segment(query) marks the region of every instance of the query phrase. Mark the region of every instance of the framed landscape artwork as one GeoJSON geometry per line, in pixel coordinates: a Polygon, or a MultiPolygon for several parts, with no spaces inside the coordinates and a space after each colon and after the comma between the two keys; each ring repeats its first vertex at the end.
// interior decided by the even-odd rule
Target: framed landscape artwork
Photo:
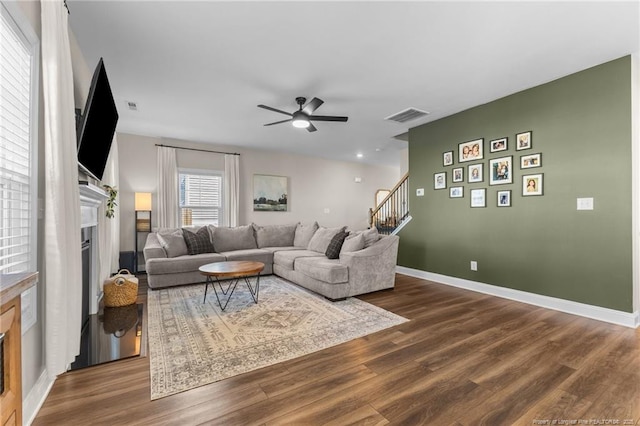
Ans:
{"type": "Polygon", "coordinates": [[[288,210],[288,178],[284,176],[278,176],[254,174],[253,179],[253,211],[278,211],[283,212],[288,210]]]}

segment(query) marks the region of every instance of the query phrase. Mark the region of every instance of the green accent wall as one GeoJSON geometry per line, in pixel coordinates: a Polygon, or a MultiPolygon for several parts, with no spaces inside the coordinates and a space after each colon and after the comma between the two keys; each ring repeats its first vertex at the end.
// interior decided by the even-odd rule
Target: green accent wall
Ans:
{"type": "Polygon", "coordinates": [[[410,212],[413,219],[400,233],[398,264],[410,268],[632,313],[632,209],[631,118],[631,57],[627,56],[412,129],[409,134],[410,212]],[[513,155],[513,184],[489,186],[489,159],[513,155]],[[458,143],[484,137],[484,160],[458,163],[458,143]],[[544,196],[522,196],[522,175],[544,173],[544,196]],[[470,189],[487,188],[487,208],[470,208],[470,189]],[[484,182],[468,184],[467,165],[484,162],[484,182]],[[542,167],[520,170],[520,155],[542,153],[542,167]],[[533,132],[532,149],[515,151],[515,134],[529,130],[533,132]],[[512,190],[512,207],[497,207],[497,190],[512,190]],[[507,151],[489,153],[489,140],[509,137],[507,151]],[[433,190],[434,173],[447,172],[447,190],[433,190]],[[593,211],[576,211],[578,197],[594,197],[593,211]],[[464,182],[452,184],[452,168],[465,167],[464,182]],[[464,186],[464,198],[449,199],[449,186],[464,186]],[[443,166],[443,154],[454,150],[455,165],[443,166]],[[469,270],[472,259],[478,262],[478,272],[469,270]],[[416,197],[416,188],[425,188],[424,197],[416,197]]]}

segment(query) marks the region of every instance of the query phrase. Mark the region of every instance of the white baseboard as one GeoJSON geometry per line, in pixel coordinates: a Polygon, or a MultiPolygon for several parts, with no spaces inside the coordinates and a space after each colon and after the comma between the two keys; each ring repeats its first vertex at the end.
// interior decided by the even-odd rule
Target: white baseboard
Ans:
{"type": "Polygon", "coordinates": [[[630,313],[581,303],[522,291],[468,280],[400,266],[396,266],[396,272],[402,274],[435,282],[495,296],[572,314],[637,329],[640,325],[640,312],[630,313]]]}
{"type": "Polygon", "coordinates": [[[46,399],[56,379],[50,379],[46,367],[31,390],[23,401],[23,423],[28,426],[32,424],[36,416],[46,399]]]}

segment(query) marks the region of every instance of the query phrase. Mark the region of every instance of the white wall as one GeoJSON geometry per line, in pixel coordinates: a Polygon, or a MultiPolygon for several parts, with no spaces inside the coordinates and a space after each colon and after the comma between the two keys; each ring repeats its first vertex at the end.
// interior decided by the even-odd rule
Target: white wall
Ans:
{"type": "MultiPolygon", "coordinates": [[[[240,153],[240,224],[283,224],[317,220],[321,226],[337,226],[346,225],[353,229],[365,229],[368,225],[368,209],[373,207],[375,191],[380,188],[392,188],[401,177],[399,168],[366,165],[361,163],[341,162],[270,151],[250,150],[231,146],[202,144],[192,142],[118,133],[119,147],[120,175],[119,202],[121,216],[121,251],[134,250],[134,216],[133,205],[135,192],[152,192],[154,209],[157,201],[156,168],[156,144],[161,144],[240,153]],[[265,174],[285,176],[289,177],[289,212],[254,212],[252,202],[252,182],[254,174],[265,174]],[[361,177],[361,183],[355,183],[355,177],[361,177]],[[324,213],[325,209],[329,209],[329,213],[324,213]]],[[[178,150],[178,166],[188,168],[210,168],[214,170],[224,170],[223,155],[182,150],[178,150]]]]}

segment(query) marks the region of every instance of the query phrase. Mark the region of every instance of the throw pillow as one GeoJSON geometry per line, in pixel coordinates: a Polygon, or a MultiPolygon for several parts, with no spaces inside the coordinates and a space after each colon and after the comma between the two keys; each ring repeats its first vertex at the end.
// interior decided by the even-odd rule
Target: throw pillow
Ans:
{"type": "Polygon", "coordinates": [[[300,247],[307,248],[310,241],[313,236],[318,229],[318,223],[314,222],[313,224],[306,224],[298,223],[296,229],[294,237],[294,241],[293,245],[296,247],[300,247]]]}
{"type": "Polygon", "coordinates": [[[182,229],[184,240],[186,244],[188,250],[188,254],[191,255],[214,252],[214,250],[210,240],[209,233],[206,227],[202,227],[195,233],[185,228],[182,229]]]}
{"type": "Polygon", "coordinates": [[[213,234],[213,243],[216,252],[220,253],[230,251],[250,249],[256,249],[257,246],[252,225],[244,225],[246,226],[228,227],[216,227],[213,234]]]}
{"type": "Polygon", "coordinates": [[[257,244],[258,248],[269,247],[289,247],[294,245],[295,232],[297,228],[297,224],[289,225],[275,225],[261,226],[253,224],[257,244]]]}
{"type": "Polygon", "coordinates": [[[344,231],[346,227],[342,226],[344,227],[328,228],[320,227],[314,234],[309,243],[307,247],[308,250],[317,252],[321,253],[325,253],[330,242],[333,237],[340,232],[344,231]]]}
{"type": "Polygon", "coordinates": [[[330,241],[325,253],[328,259],[338,259],[342,247],[345,240],[349,233],[343,230],[335,235],[330,241]]]}
{"type": "Polygon", "coordinates": [[[354,236],[350,236],[346,238],[342,246],[340,253],[351,252],[359,251],[365,247],[364,235],[360,233],[354,236]]]}
{"type": "Polygon", "coordinates": [[[372,228],[362,232],[363,237],[364,235],[365,248],[369,247],[379,240],[379,234],[377,228],[373,227],[375,228],[372,228]]]}
{"type": "Polygon", "coordinates": [[[183,233],[179,228],[170,233],[158,233],[157,236],[158,240],[165,251],[167,255],[167,257],[171,258],[188,254],[188,249],[184,238],[183,233]]]}

